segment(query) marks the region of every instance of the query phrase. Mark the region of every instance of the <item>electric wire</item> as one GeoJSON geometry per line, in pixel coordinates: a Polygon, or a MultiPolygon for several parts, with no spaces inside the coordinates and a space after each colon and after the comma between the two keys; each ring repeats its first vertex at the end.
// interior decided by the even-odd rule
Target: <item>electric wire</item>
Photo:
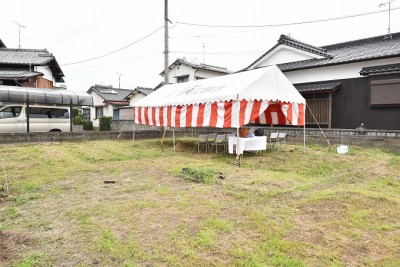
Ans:
{"type": "Polygon", "coordinates": [[[163,25],[155,30],[143,37],[134,42],[127,45],[123,47],[110,52],[93,58],[88,59],[70,63],[63,64],[59,65],[62,66],[73,65],[87,62],[99,59],[110,55],[118,52],[125,49],[142,41],[146,39],[157,32],[161,29],[165,27],[163,25]]]}
{"type": "MultiPolygon", "coordinates": [[[[377,11],[373,11],[362,13],[347,15],[329,18],[298,22],[282,23],[275,24],[255,25],[220,25],[202,24],[186,22],[176,21],[175,23],[183,25],[202,27],[219,28],[260,28],[275,27],[279,27],[297,25],[308,24],[322,22],[338,20],[351,18],[363,16],[387,12],[387,10],[381,10],[377,11]]],[[[397,8],[391,8],[391,12],[392,11],[400,9],[400,7],[395,7],[397,8]]]]}
{"type": "Polygon", "coordinates": [[[69,70],[65,70],[65,72],[71,72],[83,70],[92,68],[101,67],[103,66],[115,64],[129,61],[137,59],[146,58],[153,56],[163,54],[160,52],[156,53],[154,53],[141,56],[130,58],[125,60],[115,61],[107,63],[95,65],[85,67],[74,69],[69,70]]]}

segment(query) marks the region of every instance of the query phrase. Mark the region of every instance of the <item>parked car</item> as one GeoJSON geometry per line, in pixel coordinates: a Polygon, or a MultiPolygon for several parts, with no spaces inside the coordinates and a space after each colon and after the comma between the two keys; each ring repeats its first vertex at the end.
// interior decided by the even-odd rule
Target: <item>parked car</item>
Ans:
{"type": "MultiPolygon", "coordinates": [[[[70,111],[68,107],[51,106],[31,105],[29,108],[29,132],[70,132],[70,111]]],[[[7,105],[0,108],[0,133],[22,133],[27,132],[27,108],[26,104],[15,104],[11,105],[7,105]]]]}

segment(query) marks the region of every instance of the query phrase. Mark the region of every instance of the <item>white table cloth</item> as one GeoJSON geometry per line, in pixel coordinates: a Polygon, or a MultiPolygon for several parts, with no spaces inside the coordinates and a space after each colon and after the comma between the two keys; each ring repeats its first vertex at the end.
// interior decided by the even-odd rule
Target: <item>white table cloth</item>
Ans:
{"type": "MultiPolygon", "coordinates": [[[[254,136],[256,137],[244,138],[239,138],[240,145],[239,148],[239,153],[243,155],[243,151],[251,151],[266,150],[267,141],[267,137],[265,136],[254,136]]],[[[228,150],[230,154],[236,153],[233,148],[234,144],[236,146],[237,142],[237,138],[234,136],[229,136],[228,143],[228,150]]]]}

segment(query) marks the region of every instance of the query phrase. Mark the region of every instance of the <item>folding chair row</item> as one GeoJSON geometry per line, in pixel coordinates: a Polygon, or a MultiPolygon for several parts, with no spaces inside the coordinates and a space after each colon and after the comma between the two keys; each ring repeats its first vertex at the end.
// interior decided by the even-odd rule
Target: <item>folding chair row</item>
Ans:
{"type": "Polygon", "coordinates": [[[197,145],[198,154],[201,150],[201,146],[205,147],[205,152],[208,153],[208,151],[213,151],[215,146],[215,152],[217,153],[219,148],[222,147],[224,152],[227,150],[228,142],[228,134],[224,134],[210,133],[211,134],[207,134],[199,135],[199,136],[194,145],[193,152],[197,145]]]}

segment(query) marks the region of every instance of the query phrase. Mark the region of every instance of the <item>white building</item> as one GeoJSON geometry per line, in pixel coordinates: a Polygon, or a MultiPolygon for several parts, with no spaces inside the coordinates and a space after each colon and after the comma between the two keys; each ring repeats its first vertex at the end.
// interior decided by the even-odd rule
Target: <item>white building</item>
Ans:
{"type": "Polygon", "coordinates": [[[129,102],[126,98],[134,89],[124,89],[114,88],[109,85],[95,85],[90,88],[87,92],[93,97],[93,107],[90,108],[90,119],[93,123],[93,127],[99,127],[99,118],[103,116],[108,116],[118,120],[119,116],[119,107],[128,106],[129,102]]]}
{"type": "MultiPolygon", "coordinates": [[[[193,61],[186,60],[186,58],[181,59],[177,58],[169,67],[169,83],[179,83],[198,80],[201,79],[205,79],[225,75],[233,72],[226,68],[200,63],[193,61]]],[[[164,77],[164,71],[159,74],[164,77]]]]}

